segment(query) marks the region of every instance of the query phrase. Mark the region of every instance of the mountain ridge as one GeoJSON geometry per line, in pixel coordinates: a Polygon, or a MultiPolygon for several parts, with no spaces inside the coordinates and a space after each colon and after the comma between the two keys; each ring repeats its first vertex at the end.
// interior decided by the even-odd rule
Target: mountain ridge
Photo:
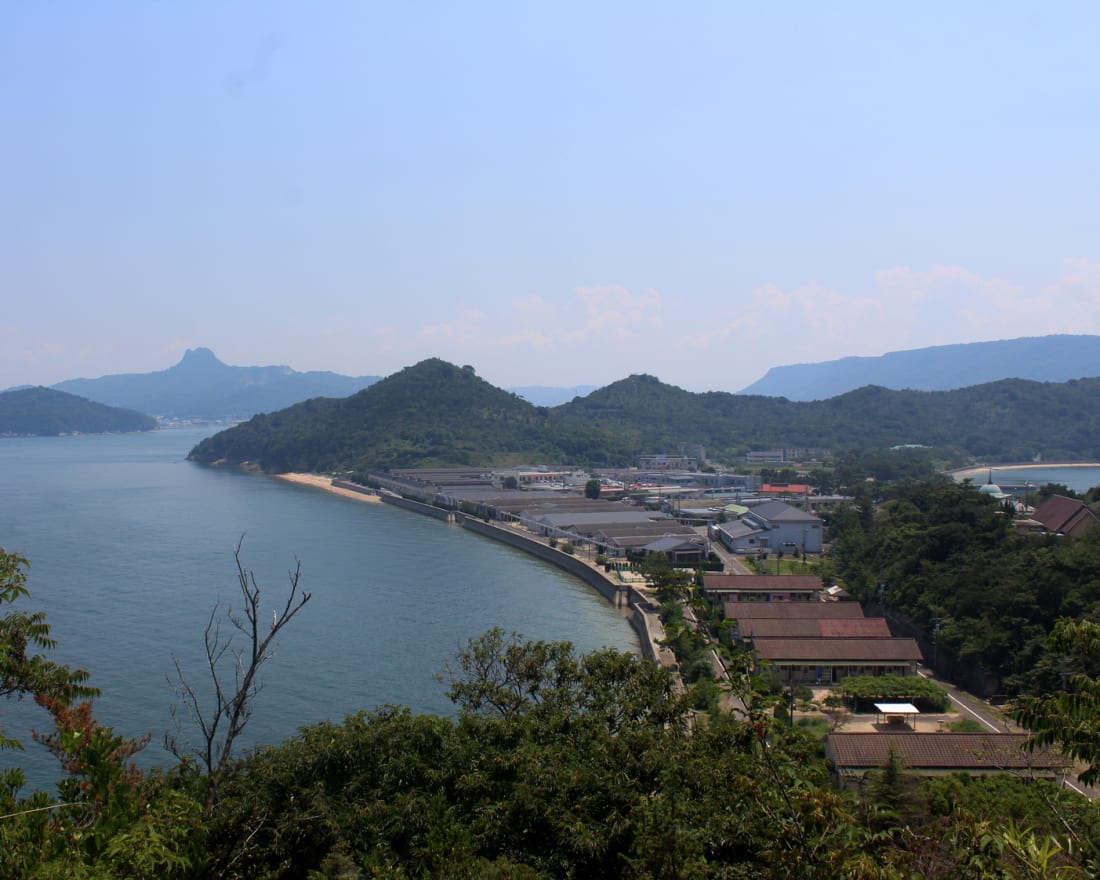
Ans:
{"type": "Polygon", "coordinates": [[[879,356],[852,356],[830,361],[786,365],[770,368],[764,376],[736,393],[783,397],[795,401],[824,400],[869,384],[896,390],[934,391],[954,390],[1008,378],[1053,382],[1100,376],[1100,336],[1058,334],[987,342],[961,343],[890,352],[879,356]]]}
{"type": "Polygon", "coordinates": [[[346,397],[379,380],[378,376],[349,377],[328,371],[297,372],[288,366],[237,367],[224,364],[209,348],[188,349],[177,364],[164,370],[142,373],[117,374],[91,379],[72,379],[53,384],[52,389],[75,394],[110,405],[134,409],[170,419],[232,420],[246,419],[258,413],[278,410],[313,397],[346,397]]]}
{"type": "Polygon", "coordinates": [[[782,398],[687,391],[645,374],[633,375],[555,408],[538,407],[477,377],[472,367],[461,368],[436,358],[410,366],[343,400],[312,400],[256,418],[202,441],[188,457],[199,462],[236,464],[248,461],[269,472],[294,471],[333,472],[420,466],[489,466],[539,461],[611,467],[633,464],[641,453],[675,451],[686,445],[703,446],[716,461],[732,461],[752,449],[804,447],[881,449],[916,444],[940,448],[961,461],[969,455],[999,461],[1029,459],[1038,453],[1048,458],[1100,460],[1100,378],[1058,383],[1009,380],[945,392],[898,391],[870,385],[825,401],[797,402],[782,398]]]}

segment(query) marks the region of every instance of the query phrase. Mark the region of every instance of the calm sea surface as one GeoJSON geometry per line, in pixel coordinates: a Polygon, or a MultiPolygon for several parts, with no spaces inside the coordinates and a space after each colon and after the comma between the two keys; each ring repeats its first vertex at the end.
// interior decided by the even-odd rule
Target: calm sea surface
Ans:
{"type": "MultiPolygon", "coordinates": [[[[171,726],[173,656],[204,686],[202,635],[216,602],[240,607],[233,550],[244,535],[242,556],[268,597],[267,616],[286,592],[289,571],[302,560],[302,585],[314,598],[283,633],[247,734],[248,745],[283,741],[304,725],[393,702],[420,712],[449,713],[452,707],[435,677],[467,639],[497,625],[531,638],[572,641],[581,651],[606,646],[635,652],[639,643],[626,618],[585,585],[553,567],[497,543],[423,516],[235,470],[213,469],[184,461],[191,447],[210,432],[188,429],[134,435],[0,440],[0,547],[31,559],[28,610],[45,609],[59,645],[52,655],[58,661],[87,668],[104,695],[96,701],[96,717],[127,735],[153,734],[143,759],[147,765],[170,760],[158,744],[171,726]]],[[[35,783],[44,786],[57,775],[54,760],[30,742],[27,753],[0,752],[0,766],[24,765],[35,783]]],[[[0,725],[23,738],[28,725],[48,726],[37,706],[0,701],[0,725]]]]}
{"type": "Polygon", "coordinates": [[[1065,485],[1072,490],[1083,494],[1093,487],[1100,485],[1100,465],[1092,463],[1075,465],[1040,465],[1017,465],[986,468],[974,468],[953,472],[955,480],[970,478],[975,485],[986,483],[992,470],[992,479],[995,484],[1008,486],[1029,483],[1039,487],[1049,483],[1065,485]]]}

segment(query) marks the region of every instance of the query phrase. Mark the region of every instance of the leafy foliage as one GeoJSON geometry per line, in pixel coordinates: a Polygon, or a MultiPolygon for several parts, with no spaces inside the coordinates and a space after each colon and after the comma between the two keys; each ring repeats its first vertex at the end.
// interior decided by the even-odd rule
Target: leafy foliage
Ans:
{"type": "Polygon", "coordinates": [[[634,656],[606,650],[578,657],[567,643],[526,642],[495,629],[465,647],[447,678],[460,712],[457,720],[411,715],[404,709],[388,708],[305,729],[297,739],[249,759],[226,784],[212,831],[213,864],[227,876],[297,876],[338,855],[363,870],[409,877],[480,877],[505,869],[512,876],[598,878],[850,877],[865,859],[866,834],[858,823],[855,801],[826,789],[823,765],[806,766],[806,741],[796,732],[775,732],[762,717],[746,724],[725,716],[686,735],[682,700],[674,695],[668,673],[634,656]]]}
{"type": "MultiPolygon", "coordinates": [[[[1069,677],[1068,690],[1027,698],[1018,702],[1013,710],[1014,719],[1033,732],[1030,744],[1037,747],[1056,745],[1068,756],[1086,765],[1078,778],[1088,785],[1100,780],[1100,677],[1077,671],[1069,677]]],[[[1069,618],[1058,621],[1050,640],[1052,650],[1070,660],[1092,659],[1100,655],[1100,625],[1092,621],[1075,622],[1069,618]]]]}
{"type": "MultiPolygon", "coordinates": [[[[131,764],[131,759],[148,739],[129,740],[96,723],[90,702],[75,702],[99,693],[87,684],[88,674],[51,661],[38,652],[56,647],[43,614],[6,611],[0,621],[0,679],[3,696],[31,696],[50,713],[55,731],[35,734],[35,738],[57,757],[65,774],[58,786],[58,800],[38,791],[26,799],[19,796],[26,779],[18,767],[7,771],[0,778],[0,876],[13,879],[25,877],[170,878],[189,876],[201,862],[201,805],[184,793],[158,789],[131,764]]],[[[9,604],[26,596],[26,560],[0,550],[0,604],[9,604]]],[[[3,744],[22,748],[9,738],[3,744]]]]}
{"type": "MultiPolygon", "coordinates": [[[[71,704],[73,683],[62,667],[51,667],[39,700],[50,712],[55,730],[36,737],[60,760],[64,774],[55,800],[40,792],[20,799],[20,771],[8,771],[0,783],[0,876],[7,878],[256,878],[387,876],[397,878],[698,878],[814,878],[1083,877],[1096,870],[1100,811],[1077,797],[1006,777],[982,782],[951,777],[918,785],[895,758],[869,779],[861,796],[832,789],[818,743],[803,729],[775,725],[749,692],[743,670],[731,682],[743,708],[737,714],[716,713],[696,725],[669,672],[635,655],[606,650],[580,655],[566,642],[530,642],[497,629],[468,642],[442,676],[457,707],[456,718],[414,714],[392,706],[304,728],[296,738],[226,765],[217,800],[206,798],[208,782],[188,764],[161,775],[143,775],[130,761],[144,741],[127,739],[96,723],[88,703],[71,704]]],[[[25,561],[5,554],[1,594],[7,601],[22,597],[25,561]]],[[[1058,633],[1055,648],[1066,652],[1095,647],[1097,634],[1088,627],[1058,633]]]]}
{"type": "Polygon", "coordinates": [[[967,485],[936,480],[887,486],[877,509],[868,498],[828,514],[833,573],[858,597],[873,601],[882,596],[890,612],[899,612],[928,636],[935,635],[935,649],[951,656],[960,666],[984,670],[1000,681],[1002,691],[1055,690],[1061,685],[1059,664],[1047,654],[1046,639],[1060,616],[1094,617],[1100,614],[1100,530],[1074,541],[1014,534],[1011,514],[998,503],[967,485]]]}
{"type": "MultiPolygon", "coordinates": [[[[97,695],[99,691],[86,684],[90,675],[84,669],[71,669],[47,658],[43,652],[56,646],[44,613],[7,610],[0,619],[0,697],[24,697],[50,699],[62,704],[97,695]]],[[[0,550],[0,607],[9,605],[27,596],[26,579],[27,559],[0,550]]],[[[21,744],[4,736],[0,726],[0,748],[21,748],[21,744]]]]}
{"type": "Polygon", "coordinates": [[[946,691],[934,682],[919,676],[848,676],[832,689],[835,694],[855,700],[864,700],[863,705],[868,708],[871,702],[903,700],[917,703],[931,711],[945,711],[948,702],[946,691]]]}

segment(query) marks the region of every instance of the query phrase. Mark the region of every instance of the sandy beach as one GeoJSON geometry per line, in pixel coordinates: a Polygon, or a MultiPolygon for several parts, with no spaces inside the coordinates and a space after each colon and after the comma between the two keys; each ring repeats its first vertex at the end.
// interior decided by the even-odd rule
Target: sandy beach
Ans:
{"type": "Polygon", "coordinates": [[[298,473],[275,474],[277,479],[302,485],[306,485],[360,501],[371,503],[382,503],[377,495],[358,492],[333,486],[331,477],[316,474],[298,473]]]}

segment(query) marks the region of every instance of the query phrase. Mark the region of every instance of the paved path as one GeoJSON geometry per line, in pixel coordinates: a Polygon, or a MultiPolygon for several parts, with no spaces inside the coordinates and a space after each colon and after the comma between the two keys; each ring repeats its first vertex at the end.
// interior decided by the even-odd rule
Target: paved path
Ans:
{"type": "MultiPolygon", "coordinates": [[[[937,677],[933,670],[925,668],[919,671],[922,676],[933,681],[947,691],[949,699],[961,717],[973,718],[981,723],[992,732],[1026,733],[1027,730],[1015,724],[998,710],[973,695],[961,690],[949,682],[937,677]]],[[[1100,789],[1084,785],[1073,778],[1069,778],[1064,781],[1065,786],[1095,801],[1100,798],[1100,789]]],[[[1078,772],[1085,768],[1079,767],[1078,772]]]]}

